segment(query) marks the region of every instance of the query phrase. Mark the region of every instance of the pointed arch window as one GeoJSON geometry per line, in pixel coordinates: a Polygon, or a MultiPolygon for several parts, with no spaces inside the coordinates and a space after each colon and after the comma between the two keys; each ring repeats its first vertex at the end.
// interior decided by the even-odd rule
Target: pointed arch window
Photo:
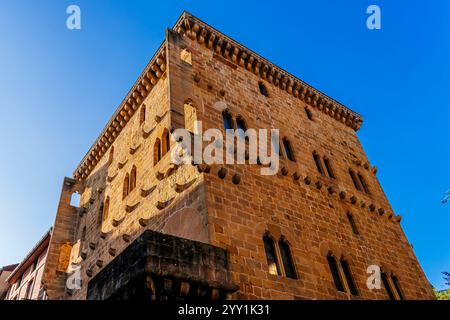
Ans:
{"type": "Polygon", "coordinates": [[[358,235],[359,233],[358,229],[355,222],[353,215],[349,212],[347,212],[347,217],[351,227],[354,234],[358,235]]]}
{"type": "Polygon", "coordinates": [[[324,158],[323,161],[325,165],[325,167],[327,171],[328,176],[333,179],[335,178],[335,177],[331,164],[330,160],[328,158],[324,158]]]}
{"type": "Polygon", "coordinates": [[[241,117],[237,117],[236,120],[236,126],[238,131],[237,132],[238,134],[241,139],[245,139],[246,142],[248,142],[248,140],[247,138],[246,140],[245,133],[247,130],[247,128],[245,120],[241,117]]]}
{"type": "Polygon", "coordinates": [[[390,285],[388,278],[385,272],[382,272],[381,274],[381,278],[386,291],[390,299],[391,300],[395,300],[395,296],[390,285]]]}
{"type": "Polygon", "coordinates": [[[269,269],[269,273],[273,275],[281,275],[281,272],[278,260],[274,241],[273,240],[269,235],[265,235],[263,238],[265,252],[269,269]]]}
{"type": "Polygon", "coordinates": [[[369,189],[364,177],[359,173],[358,172],[358,177],[361,184],[363,188],[365,193],[369,193],[369,189]]]}
{"type": "Polygon", "coordinates": [[[358,296],[358,292],[352,276],[348,262],[345,259],[341,259],[340,263],[349,289],[351,294],[356,296],[357,294],[358,296]]]}
{"type": "Polygon", "coordinates": [[[129,192],[133,191],[135,189],[136,185],[136,168],[137,167],[133,166],[130,174],[130,181],[129,192]]]}
{"type": "Polygon", "coordinates": [[[127,173],[124,179],[123,186],[123,199],[124,199],[128,196],[129,192],[129,180],[130,182],[129,174],[127,173]]]}
{"type": "Polygon", "coordinates": [[[320,174],[324,174],[324,171],[322,165],[320,155],[319,157],[318,153],[314,152],[313,155],[313,156],[316,166],[317,169],[320,174]]]}
{"type": "Polygon", "coordinates": [[[330,253],[329,253],[327,257],[327,261],[337,290],[341,292],[345,292],[344,286],[342,280],[335,257],[330,253]]]}
{"type": "Polygon", "coordinates": [[[405,300],[404,296],[401,289],[398,279],[395,275],[392,274],[391,277],[393,283],[396,290],[398,296],[400,300],[405,300]]]}
{"type": "Polygon", "coordinates": [[[352,169],[349,169],[349,173],[353,182],[354,185],[357,190],[362,191],[362,189],[359,181],[355,173],[352,169]]]}
{"type": "Polygon", "coordinates": [[[165,129],[162,136],[162,140],[161,138],[163,144],[162,147],[162,158],[170,149],[170,135],[168,130],[166,129],[165,129]]]}
{"type": "Polygon", "coordinates": [[[269,95],[268,89],[267,88],[264,83],[260,82],[258,84],[260,92],[263,96],[268,97],[269,95]]]}
{"type": "Polygon", "coordinates": [[[154,145],[154,165],[155,165],[160,161],[162,157],[162,153],[161,140],[158,138],[157,138],[154,145]]]}
{"type": "Polygon", "coordinates": [[[224,130],[234,129],[233,128],[233,120],[231,115],[226,111],[222,113],[223,118],[223,122],[224,130]]]}
{"type": "Polygon", "coordinates": [[[286,156],[288,160],[293,161],[295,161],[291,144],[287,137],[284,137],[283,140],[284,151],[286,156]]]}
{"type": "Polygon", "coordinates": [[[297,278],[293,262],[289,245],[284,239],[280,239],[278,243],[280,251],[282,261],[286,277],[290,278],[295,279],[297,278]]]}

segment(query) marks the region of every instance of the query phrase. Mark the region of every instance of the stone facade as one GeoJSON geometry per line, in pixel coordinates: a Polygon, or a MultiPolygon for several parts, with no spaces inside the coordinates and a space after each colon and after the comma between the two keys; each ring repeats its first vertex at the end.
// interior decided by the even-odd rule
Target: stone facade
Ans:
{"type": "MultiPolygon", "coordinates": [[[[376,177],[376,168],[371,165],[356,134],[362,122],[361,116],[303,82],[189,14],[184,13],[174,27],[167,31],[164,42],[74,173],[74,179],[65,179],[50,246],[44,281],[49,299],[87,299],[89,284],[147,230],[154,231],[226,250],[229,261],[226,267],[236,288],[227,292],[229,299],[389,299],[387,288],[369,290],[366,285],[368,265],[379,265],[385,273],[394,298],[417,299],[434,299],[434,294],[400,226],[400,216],[395,215],[376,177]],[[236,118],[245,121],[246,128],[263,129],[278,128],[284,141],[289,141],[291,156],[283,147],[279,173],[274,176],[261,176],[260,165],[173,165],[165,136],[177,128],[193,129],[194,120],[202,121],[203,128],[223,128],[223,113],[214,106],[223,105],[236,126],[236,118]],[[286,261],[277,245],[275,251],[281,271],[279,276],[270,271],[263,240],[264,235],[288,245],[295,275],[287,278],[286,261]],[[337,267],[344,286],[338,291],[327,258],[329,254],[348,265],[356,292],[352,292],[344,267],[337,267]],[[69,263],[81,266],[82,289],[69,292],[65,287],[69,263]],[[70,197],[75,191],[81,194],[80,208],[70,206],[70,197]],[[320,161],[321,174],[315,161],[320,161]],[[162,159],[156,162],[159,151],[162,159]],[[354,183],[349,170],[354,173],[354,183]]],[[[89,297],[102,297],[91,292],[89,297]]]]}

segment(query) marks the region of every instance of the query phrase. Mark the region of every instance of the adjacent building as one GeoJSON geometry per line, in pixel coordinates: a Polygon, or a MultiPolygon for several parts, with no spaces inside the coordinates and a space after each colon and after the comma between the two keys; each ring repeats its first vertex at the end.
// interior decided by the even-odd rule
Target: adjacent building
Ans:
{"type": "Polygon", "coordinates": [[[12,265],[5,266],[1,268],[0,269],[0,300],[4,300],[9,289],[9,284],[7,280],[7,279],[11,273],[18,265],[19,264],[14,264],[12,265]]]}
{"type": "MultiPolygon", "coordinates": [[[[72,178],[65,178],[50,243],[43,281],[49,299],[314,299],[434,299],[434,293],[400,225],[401,217],[394,212],[376,176],[377,168],[371,164],[357,136],[357,132],[363,121],[360,115],[188,13],[184,13],[172,29],[166,30],[165,39],[86,155],[75,170],[72,178]],[[174,164],[171,155],[175,142],[171,134],[177,129],[186,128],[193,137],[200,133],[194,129],[196,121],[201,121],[203,129],[216,128],[224,134],[226,129],[280,129],[280,169],[276,175],[261,175],[262,164],[174,164]],[[367,287],[368,269],[371,265],[380,270],[381,287],[367,287]],[[78,286],[67,287],[67,280],[75,268],[80,269],[78,286]],[[70,199],[75,192],[81,195],[80,207],[70,206],[70,199]]],[[[17,282],[23,273],[16,272],[10,280],[17,282]]],[[[22,288],[28,286],[28,277],[22,277],[22,288]]],[[[23,288],[20,297],[31,291],[23,288]]],[[[10,293],[10,297],[17,295],[17,288],[10,293]]],[[[24,272],[30,265],[18,268],[24,272]]]]}
{"type": "Polygon", "coordinates": [[[4,300],[46,300],[46,295],[42,285],[42,278],[52,231],[50,228],[23,260],[20,264],[18,264],[12,272],[11,272],[6,280],[9,286],[9,289],[4,300]]]}

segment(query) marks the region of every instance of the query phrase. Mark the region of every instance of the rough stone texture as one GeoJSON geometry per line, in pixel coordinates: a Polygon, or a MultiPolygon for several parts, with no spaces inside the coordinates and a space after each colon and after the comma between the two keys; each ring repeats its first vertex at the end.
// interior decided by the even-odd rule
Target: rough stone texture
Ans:
{"type": "MultiPolygon", "coordinates": [[[[110,163],[107,151],[86,179],[78,181],[83,185],[81,204],[88,212],[75,222],[70,218],[62,218],[59,210],[54,233],[58,234],[60,228],[73,230],[67,234],[76,248],[81,247],[80,252],[72,252],[73,261],[82,266],[83,288],[69,297],[63,290],[49,292],[49,298],[86,299],[88,282],[114,259],[109,252],[113,247],[116,257],[146,229],[158,231],[220,247],[229,253],[232,280],[240,289],[230,298],[241,299],[388,299],[385,289],[369,290],[366,285],[368,265],[376,264],[398,277],[405,299],[434,299],[433,292],[396,217],[354,130],[344,121],[338,121],[332,111],[321,110],[310,98],[301,99],[235,62],[224,53],[210,49],[200,36],[167,29],[165,42],[167,69],[142,103],[146,105],[146,121],[140,125],[139,111],[132,117],[114,141],[114,157],[110,163]],[[153,164],[155,140],[162,137],[164,129],[192,128],[193,119],[202,120],[204,130],[211,128],[223,129],[222,113],[212,106],[219,101],[223,102],[234,119],[239,116],[245,120],[248,128],[263,129],[278,128],[282,137],[287,137],[291,143],[295,161],[282,159],[280,167],[284,169],[274,176],[262,176],[258,165],[213,165],[208,172],[200,172],[195,166],[185,165],[172,170],[168,154],[157,164],[153,164]],[[277,240],[283,236],[290,244],[297,280],[269,274],[262,238],[267,231],[277,240]],[[359,295],[355,297],[336,291],[326,258],[329,252],[348,261],[359,295]],[[314,151],[331,161],[336,179],[328,178],[317,171],[313,157],[314,151]],[[137,187],[122,201],[122,188],[125,175],[131,171],[133,164],[137,169],[137,187]],[[349,174],[350,168],[365,177],[370,193],[356,190],[349,174]],[[106,196],[110,197],[109,216],[102,221],[101,205],[106,196]],[[347,211],[352,214],[359,230],[359,236],[353,233],[347,218],[347,211]],[[179,58],[183,50],[191,52],[192,66],[179,58]],[[270,92],[268,97],[261,94],[258,85],[261,80],[270,92]],[[224,179],[218,178],[218,172],[223,166],[228,170],[224,179]],[[143,197],[140,189],[147,190],[156,187],[148,196],[143,197]],[[305,107],[310,109],[314,120],[308,120],[305,107]],[[178,193],[176,185],[187,185],[186,189],[178,193]],[[231,181],[236,173],[240,178],[238,185],[231,181]],[[84,225],[87,229],[85,241],[81,241],[84,225]],[[141,218],[148,219],[145,227],[138,222],[141,218]],[[133,155],[129,151],[140,146],[133,155]],[[91,270],[91,278],[85,273],[91,270]]],[[[48,267],[47,274],[54,274],[54,262],[48,267]]],[[[67,237],[55,238],[55,246],[67,237]]],[[[50,289],[52,281],[50,275],[47,279],[50,289]]],[[[50,258],[57,252],[50,249],[50,258]]]]}
{"type": "Polygon", "coordinates": [[[127,298],[158,299],[172,297],[179,297],[184,293],[180,293],[183,282],[189,287],[184,294],[195,298],[200,288],[206,291],[212,287],[222,292],[224,298],[227,292],[237,290],[236,286],[231,283],[231,278],[228,268],[228,259],[227,252],[223,249],[206,244],[147,230],[106,267],[90,281],[88,288],[88,300],[104,300],[124,297],[124,290],[127,298]],[[144,288],[144,294],[131,294],[130,290],[136,292],[136,288],[144,288]],[[153,288],[147,285],[150,280],[156,283],[153,288]],[[158,286],[158,282],[162,284],[165,282],[170,284],[158,286]]]}

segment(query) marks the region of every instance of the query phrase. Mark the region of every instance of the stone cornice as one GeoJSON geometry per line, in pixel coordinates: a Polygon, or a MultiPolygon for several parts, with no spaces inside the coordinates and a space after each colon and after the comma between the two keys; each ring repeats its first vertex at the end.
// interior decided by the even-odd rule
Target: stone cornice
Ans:
{"type": "Polygon", "coordinates": [[[157,51],[131,89],[125,98],[121,103],[93,145],[82,160],[73,174],[75,180],[84,180],[91,172],[102,157],[108,150],[122,130],[159,80],[166,70],[166,57],[165,52],[166,46],[165,41],[157,51]]]}
{"type": "Polygon", "coordinates": [[[187,12],[184,12],[172,29],[181,35],[186,36],[211,50],[216,54],[219,55],[237,65],[244,68],[260,77],[266,81],[276,86],[313,107],[327,114],[338,121],[340,121],[356,131],[359,129],[363,121],[362,116],[292,75],[230,38],[215,29],[187,12]]]}

